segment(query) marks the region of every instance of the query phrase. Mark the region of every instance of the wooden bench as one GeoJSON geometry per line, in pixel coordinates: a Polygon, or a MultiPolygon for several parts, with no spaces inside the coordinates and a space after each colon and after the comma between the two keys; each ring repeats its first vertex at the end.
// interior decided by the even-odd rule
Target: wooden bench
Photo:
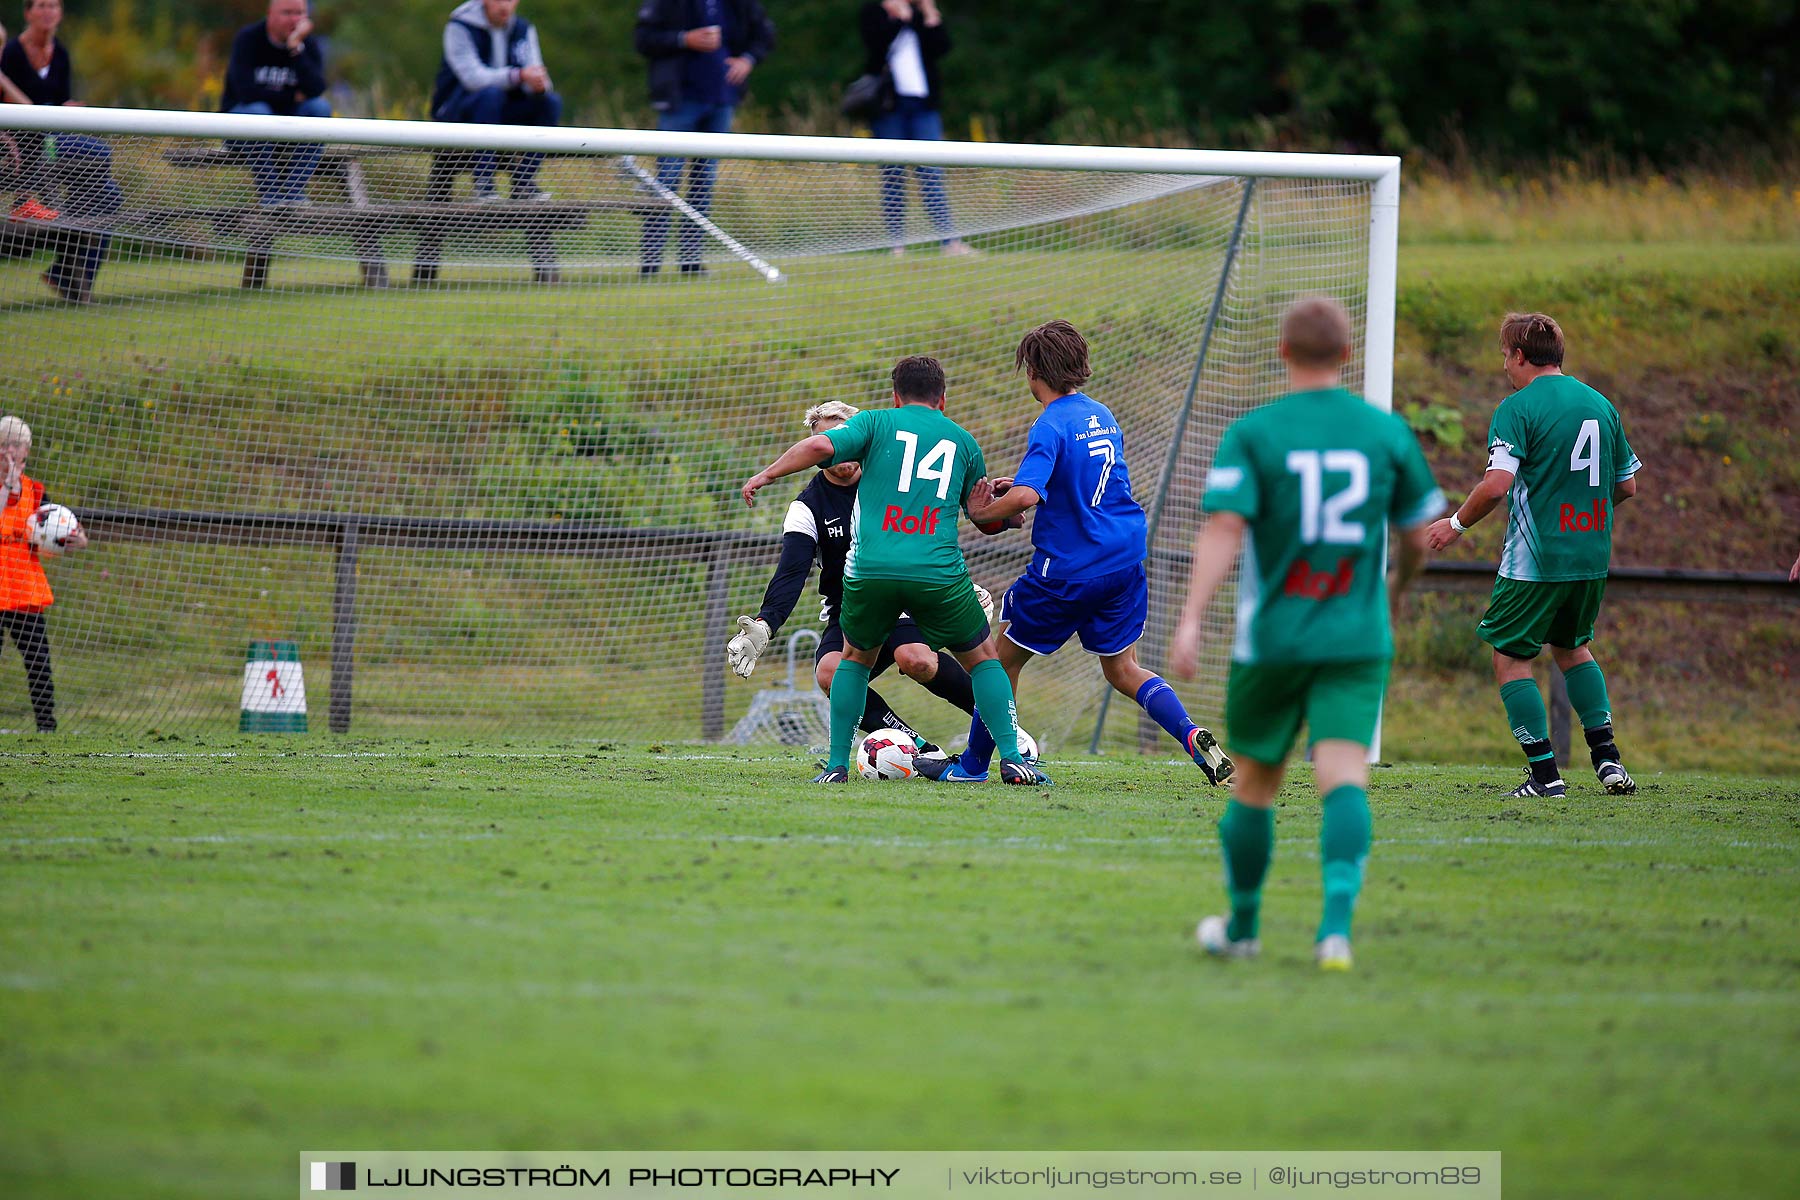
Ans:
{"type": "MultiPolygon", "coordinates": [[[[16,171],[9,155],[0,155],[0,259],[23,259],[47,251],[60,257],[85,255],[95,250],[115,218],[69,218],[66,213],[56,221],[14,219],[10,214],[14,196],[19,192],[33,193],[49,207],[67,209],[66,196],[70,180],[63,161],[48,159],[32,170],[16,171]]],[[[89,298],[84,290],[82,294],[84,302],[89,298]]]]}
{"type": "Polygon", "coordinates": [[[536,282],[555,282],[560,277],[553,237],[557,231],[581,228],[595,210],[618,206],[601,202],[553,203],[498,202],[433,204],[420,203],[355,206],[327,205],[287,208],[238,208],[209,211],[205,215],[222,235],[242,237],[247,247],[242,287],[265,287],[274,246],[281,236],[347,236],[357,256],[363,286],[386,287],[390,281],[382,238],[391,233],[408,233],[417,237],[413,283],[436,282],[445,238],[452,233],[490,234],[523,230],[536,282]]]}
{"type": "MultiPolygon", "coordinates": [[[[667,207],[658,199],[570,201],[456,201],[451,198],[454,179],[468,154],[434,153],[422,202],[372,203],[361,163],[370,156],[418,153],[398,147],[328,147],[313,177],[339,178],[348,203],[295,206],[243,206],[177,209],[141,209],[119,214],[114,225],[165,226],[180,220],[206,219],[223,236],[241,237],[247,245],[242,287],[264,288],[276,242],[281,236],[341,236],[349,239],[358,260],[361,284],[368,287],[387,287],[390,279],[382,237],[394,233],[410,233],[417,240],[411,281],[418,286],[438,281],[444,243],[450,235],[524,232],[535,283],[555,283],[561,277],[553,235],[582,227],[597,211],[626,211],[645,214],[667,207]]],[[[187,169],[230,167],[249,169],[243,156],[221,146],[174,150],[164,156],[172,165],[187,169]]]]}

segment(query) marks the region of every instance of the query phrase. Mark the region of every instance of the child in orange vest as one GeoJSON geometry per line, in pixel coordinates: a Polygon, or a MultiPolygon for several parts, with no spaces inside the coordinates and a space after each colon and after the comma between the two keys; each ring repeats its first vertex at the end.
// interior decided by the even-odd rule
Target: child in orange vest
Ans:
{"type": "MultiPolygon", "coordinates": [[[[28,540],[28,519],[46,505],[43,485],[22,472],[31,447],[31,432],[26,422],[15,416],[0,417],[0,471],[3,475],[4,507],[0,509],[0,631],[10,634],[24,661],[28,687],[39,733],[56,731],[51,663],[44,611],[54,599],[36,549],[28,540]]],[[[87,544],[86,534],[78,527],[63,543],[67,549],[83,549],[87,544]]]]}

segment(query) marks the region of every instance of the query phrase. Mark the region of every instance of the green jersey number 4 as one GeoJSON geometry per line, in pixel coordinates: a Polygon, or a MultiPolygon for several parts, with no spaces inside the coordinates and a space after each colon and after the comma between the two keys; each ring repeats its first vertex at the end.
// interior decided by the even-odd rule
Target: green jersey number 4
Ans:
{"type": "Polygon", "coordinates": [[[1367,456],[1358,450],[1339,449],[1335,450],[1292,450],[1286,456],[1287,470],[1300,478],[1300,535],[1303,544],[1361,545],[1366,541],[1367,531],[1364,523],[1346,520],[1347,514],[1364,504],[1369,498],[1370,468],[1367,456]],[[1345,485],[1328,496],[1324,495],[1324,474],[1348,475],[1345,485]]]}
{"type": "Polygon", "coordinates": [[[1599,422],[1593,418],[1582,422],[1570,459],[1570,469],[1572,473],[1588,472],[1588,487],[1598,488],[1600,484],[1601,463],[1599,422]]]}
{"type": "Polygon", "coordinates": [[[922,460],[917,460],[918,438],[915,433],[898,429],[894,435],[903,445],[903,458],[898,489],[901,493],[910,493],[915,478],[922,482],[937,481],[936,495],[940,501],[946,501],[954,468],[956,449],[954,442],[948,439],[941,440],[927,452],[922,460]]]}

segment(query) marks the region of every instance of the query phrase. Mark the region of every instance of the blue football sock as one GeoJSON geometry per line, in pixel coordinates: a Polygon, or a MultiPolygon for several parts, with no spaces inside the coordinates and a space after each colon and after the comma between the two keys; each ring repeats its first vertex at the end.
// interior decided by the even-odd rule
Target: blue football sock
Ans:
{"type": "Polygon", "coordinates": [[[1137,690],[1135,700],[1186,752],[1189,738],[1197,726],[1190,718],[1175,691],[1162,677],[1154,675],[1137,690]]]}
{"type": "Polygon", "coordinates": [[[996,743],[978,711],[972,714],[972,722],[966,748],[958,761],[966,774],[979,775],[987,772],[996,747],[996,743]]]}
{"type": "Polygon", "coordinates": [[[972,686],[977,699],[976,708],[985,714],[984,721],[988,726],[987,732],[1004,760],[1018,760],[1015,699],[1010,679],[998,659],[989,659],[975,665],[970,672],[972,686]]]}

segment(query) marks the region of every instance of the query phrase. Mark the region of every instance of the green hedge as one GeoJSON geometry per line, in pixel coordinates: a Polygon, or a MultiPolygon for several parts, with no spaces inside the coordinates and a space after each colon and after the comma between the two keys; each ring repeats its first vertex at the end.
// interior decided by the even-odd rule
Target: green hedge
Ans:
{"type": "MultiPolygon", "coordinates": [[[[1020,140],[1161,137],[1199,142],[1473,152],[1483,157],[1569,153],[1664,160],[1790,141],[1799,130],[1800,4],[1786,0],[1207,0],[1020,6],[945,0],[957,47],[946,63],[947,118],[956,136],[977,116],[988,135],[1020,140]]],[[[540,26],[548,63],[578,117],[647,120],[643,65],[631,42],[637,4],[625,0],[525,0],[521,11],[540,26]]],[[[334,70],[396,108],[420,107],[437,65],[442,24],[454,0],[316,0],[320,25],[334,35],[334,70]]],[[[860,67],[854,0],[768,0],[781,32],[778,51],[754,75],[758,124],[790,127],[831,119],[830,101],[860,67]]],[[[260,13],[261,0],[68,0],[71,33],[108,22],[161,46],[94,53],[78,67],[96,99],[128,89],[134,64],[195,32],[208,32],[221,57],[234,27],[260,13]]]]}

